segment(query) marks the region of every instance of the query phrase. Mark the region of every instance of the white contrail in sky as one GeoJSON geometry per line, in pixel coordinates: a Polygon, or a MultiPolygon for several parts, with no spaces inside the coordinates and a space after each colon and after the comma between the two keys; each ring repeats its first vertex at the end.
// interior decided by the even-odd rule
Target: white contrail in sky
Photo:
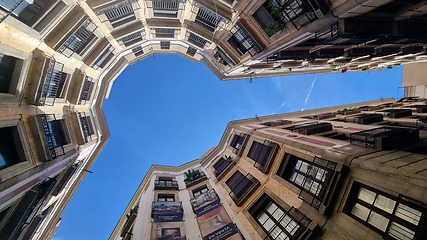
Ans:
{"type": "Polygon", "coordinates": [[[318,76],[318,75],[317,73],[312,83],[309,91],[304,102],[304,104],[301,110],[302,112],[304,109],[304,108],[306,105],[313,89],[313,88],[318,76]]]}

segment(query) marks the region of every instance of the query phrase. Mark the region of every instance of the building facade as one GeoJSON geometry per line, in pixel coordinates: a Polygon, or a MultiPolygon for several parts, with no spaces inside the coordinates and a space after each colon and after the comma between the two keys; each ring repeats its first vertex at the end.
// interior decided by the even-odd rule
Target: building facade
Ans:
{"type": "MultiPolygon", "coordinates": [[[[425,29],[417,27],[424,24],[425,7],[423,1],[363,0],[258,1],[204,0],[193,1],[173,0],[1,0],[0,5],[0,196],[0,231],[4,239],[45,239],[51,237],[60,220],[60,214],[109,138],[109,134],[102,108],[116,78],[128,65],[155,54],[174,53],[196,62],[202,61],[222,80],[303,73],[362,71],[389,68],[396,65],[425,61],[425,29]]],[[[416,93],[426,92],[424,87],[406,88],[416,93]]],[[[228,216],[234,221],[240,215],[234,215],[225,207],[228,216]]],[[[246,234],[243,225],[236,224],[242,235],[246,234]]]]}
{"type": "Polygon", "coordinates": [[[229,123],[218,146],[212,149],[199,159],[177,167],[153,166],[148,172],[110,237],[111,240],[134,239],[321,239],[425,239],[427,235],[426,227],[427,215],[427,139],[427,107],[425,98],[407,97],[398,101],[387,99],[348,105],[234,121],[229,123]],[[158,201],[172,201],[180,207],[180,218],[173,218],[171,213],[163,218],[156,215],[158,201]],[[152,208],[146,207],[153,201],[152,208]]]}

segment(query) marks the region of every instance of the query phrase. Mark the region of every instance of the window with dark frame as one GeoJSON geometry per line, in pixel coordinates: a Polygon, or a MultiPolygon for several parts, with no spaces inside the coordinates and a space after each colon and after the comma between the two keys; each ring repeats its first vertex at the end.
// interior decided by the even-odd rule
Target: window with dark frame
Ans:
{"type": "Polygon", "coordinates": [[[300,238],[306,230],[311,221],[311,220],[306,217],[293,207],[286,206],[282,206],[276,202],[270,197],[268,195],[264,194],[255,204],[249,211],[249,212],[265,233],[266,235],[266,239],[300,239],[300,238]]]}
{"type": "Polygon", "coordinates": [[[20,74],[23,63],[23,60],[11,56],[0,54],[0,93],[10,93],[14,94],[16,90],[15,87],[19,79],[20,74]]]}
{"type": "Polygon", "coordinates": [[[55,5],[58,0],[47,0],[19,1],[15,1],[17,0],[11,1],[4,0],[0,2],[0,7],[8,11],[12,11],[11,15],[30,27],[34,27],[44,15],[48,12],[51,7],[55,5]],[[20,3],[17,5],[15,4],[20,3]]]}
{"type": "Polygon", "coordinates": [[[247,155],[250,159],[254,160],[255,162],[254,166],[258,169],[265,173],[268,169],[268,166],[275,152],[275,151],[277,144],[267,140],[262,143],[255,141],[254,140],[252,144],[247,155]]]}
{"type": "Polygon", "coordinates": [[[228,187],[229,187],[230,191],[229,195],[238,206],[239,206],[251,191],[258,185],[259,181],[249,173],[245,175],[239,171],[237,171],[225,182],[228,187]]]}
{"type": "Polygon", "coordinates": [[[168,41],[161,41],[160,44],[161,49],[170,49],[170,42],[168,41]]]}
{"type": "Polygon", "coordinates": [[[214,171],[214,175],[217,177],[222,173],[232,164],[232,160],[228,158],[221,158],[213,165],[214,171]]]}
{"type": "Polygon", "coordinates": [[[239,55],[242,55],[249,51],[250,49],[254,49],[257,53],[261,51],[261,49],[255,41],[243,28],[238,25],[237,25],[233,28],[234,32],[232,36],[228,39],[228,43],[237,51],[239,55]]]}
{"type": "Polygon", "coordinates": [[[24,150],[22,144],[17,127],[13,126],[14,127],[4,127],[0,128],[0,169],[6,168],[13,165],[26,161],[25,159],[24,150]]]}
{"type": "Polygon", "coordinates": [[[382,192],[374,188],[355,182],[354,182],[348,199],[344,211],[347,214],[358,221],[366,225],[382,235],[386,239],[411,239],[418,240],[426,239],[427,235],[427,230],[425,227],[427,218],[426,213],[427,209],[417,204],[405,199],[405,197],[396,197],[382,192]]]}
{"type": "Polygon", "coordinates": [[[173,194],[158,194],[157,202],[158,201],[163,201],[174,202],[175,200],[175,195],[173,194]]]}
{"type": "Polygon", "coordinates": [[[209,191],[209,190],[206,185],[203,186],[198,188],[192,191],[194,197],[195,197],[208,191],[209,191]]]}
{"type": "Polygon", "coordinates": [[[285,155],[277,173],[278,176],[291,183],[301,190],[300,197],[301,198],[315,208],[319,209],[325,198],[327,190],[332,183],[333,178],[337,164],[323,159],[316,158],[313,163],[290,154],[285,154],[285,155]]]}

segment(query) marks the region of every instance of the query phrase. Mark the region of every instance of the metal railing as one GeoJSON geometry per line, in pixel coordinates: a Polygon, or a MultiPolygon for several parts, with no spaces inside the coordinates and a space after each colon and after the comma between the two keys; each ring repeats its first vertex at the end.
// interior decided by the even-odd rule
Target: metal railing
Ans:
{"type": "Polygon", "coordinates": [[[223,20],[223,17],[222,17],[215,12],[207,8],[202,5],[199,5],[199,9],[197,13],[195,21],[211,29],[212,31],[216,29],[220,21],[223,20]]]}
{"type": "Polygon", "coordinates": [[[0,19],[0,23],[1,23],[17,9],[25,0],[2,0],[0,4],[1,7],[7,10],[7,13],[3,16],[0,19]]]}
{"type": "Polygon", "coordinates": [[[176,11],[179,9],[179,5],[180,1],[178,0],[168,0],[170,1],[164,0],[154,0],[152,1],[153,5],[153,9],[156,10],[167,10],[171,11],[172,10],[176,11]]]}
{"type": "Polygon", "coordinates": [[[195,34],[190,32],[188,35],[188,40],[189,42],[194,44],[199,47],[204,48],[204,47],[208,41],[202,37],[199,36],[195,34]]]}
{"type": "Polygon", "coordinates": [[[235,203],[235,204],[239,206],[244,200],[252,191],[259,183],[259,182],[255,177],[248,173],[245,177],[241,179],[241,181],[232,188],[230,193],[228,194],[231,198],[235,203]]]}
{"type": "Polygon", "coordinates": [[[82,25],[59,47],[58,52],[60,52],[69,57],[74,53],[80,54],[87,45],[95,36],[93,32],[96,28],[97,27],[92,24],[92,30],[89,29],[89,25],[93,22],[89,19],[85,21],[84,21],[82,25]],[[70,50],[70,52],[65,52],[66,48],[70,50]]]}
{"type": "Polygon", "coordinates": [[[64,65],[55,61],[54,59],[50,59],[49,64],[49,65],[44,83],[42,89],[41,95],[39,101],[39,105],[49,105],[53,106],[57,97],[60,97],[65,80],[63,76],[65,74],[61,71],[63,71],[64,65]],[[51,98],[50,102],[46,101],[47,99],[47,98],[51,98]]]}
{"type": "Polygon", "coordinates": [[[55,115],[42,115],[41,116],[41,123],[43,127],[45,134],[49,151],[52,159],[56,159],[59,156],[65,155],[65,151],[63,145],[65,144],[62,140],[60,136],[64,134],[62,131],[63,131],[58,124],[60,124],[57,119],[56,121],[55,115]],[[48,116],[51,120],[52,121],[48,121],[48,116]]]}
{"type": "Polygon", "coordinates": [[[155,189],[178,189],[178,182],[174,180],[155,180],[155,189]]]}
{"type": "Polygon", "coordinates": [[[92,92],[93,84],[94,84],[91,80],[93,79],[90,77],[86,76],[85,82],[84,82],[79,99],[78,104],[86,104],[87,101],[91,99],[90,98],[92,92]]]}
{"type": "Polygon", "coordinates": [[[143,37],[142,32],[135,32],[137,33],[133,33],[122,38],[120,40],[126,47],[143,40],[143,37]]]}
{"type": "Polygon", "coordinates": [[[93,127],[89,116],[86,115],[86,113],[78,113],[79,118],[81,126],[82,131],[84,138],[85,143],[86,143],[92,140],[92,136],[94,133],[93,127]]]}

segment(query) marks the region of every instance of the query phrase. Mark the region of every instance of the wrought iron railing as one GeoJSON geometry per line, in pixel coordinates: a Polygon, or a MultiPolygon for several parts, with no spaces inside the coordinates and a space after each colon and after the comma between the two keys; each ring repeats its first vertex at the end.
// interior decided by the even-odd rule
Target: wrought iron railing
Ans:
{"type": "Polygon", "coordinates": [[[43,127],[45,134],[48,147],[52,159],[56,159],[59,156],[65,155],[65,151],[63,146],[65,143],[60,139],[62,138],[58,136],[65,134],[61,131],[64,131],[57,125],[59,124],[56,119],[54,115],[41,115],[41,123],[43,127]],[[48,118],[50,118],[50,121],[48,121],[48,118]]]}
{"type": "Polygon", "coordinates": [[[86,143],[92,140],[92,135],[94,134],[94,130],[89,116],[86,115],[86,113],[78,113],[79,118],[83,135],[85,143],[86,143]]]}
{"type": "Polygon", "coordinates": [[[96,27],[92,22],[90,19],[87,19],[59,48],[58,51],[69,57],[74,53],[80,54],[87,45],[95,36],[93,32],[95,31],[96,27]],[[71,51],[66,51],[66,49],[68,49],[71,51]]]}
{"type": "Polygon", "coordinates": [[[49,105],[53,106],[57,97],[60,97],[65,80],[63,71],[64,65],[55,61],[54,59],[49,59],[49,65],[45,79],[42,89],[41,95],[39,99],[39,105],[49,105]],[[46,101],[48,97],[52,100],[46,101]]]}
{"type": "Polygon", "coordinates": [[[1,23],[17,9],[21,3],[22,3],[26,0],[3,0],[0,2],[0,6],[8,11],[7,12],[4,16],[3,15],[0,19],[0,23],[1,23]]]}
{"type": "Polygon", "coordinates": [[[203,5],[199,5],[199,9],[196,16],[195,22],[197,22],[205,26],[211,30],[212,31],[214,31],[218,26],[220,21],[223,20],[223,17],[208,8],[204,7],[203,5]]]}
{"type": "Polygon", "coordinates": [[[193,33],[189,32],[187,32],[188,34],[188,41],[199,47],[204,48],[206,44],[208,41],[202,37],[199,36],[193,33]]]}
{"type": "Polygon", "coordinates": [[[182,1],[178,0],[154,0],[152,1],[153,5],[153,9],[156,10],[173,10],[177,11],[179,8],[179,3],[182,1]]]}
{"type": "Polygon", "coordinates": [[[142,32],[136,32],[122,38],[120,40],[126,47],[143,40],[143,37],[142,32]]]}
{"type": "Polygon", "coordinates": [[[93,82],[91,77],[86,76],[85,82],[84,82],[79,99],[78,105],[79,104],[86,104],[87,101],[90,100],[91,95],[94,83],[93,82]]]}
{"type": "Polygon", "coordinates": [[[173,180],[155,180],[155,189],[178,189],[178,182],[173,180]]]}

